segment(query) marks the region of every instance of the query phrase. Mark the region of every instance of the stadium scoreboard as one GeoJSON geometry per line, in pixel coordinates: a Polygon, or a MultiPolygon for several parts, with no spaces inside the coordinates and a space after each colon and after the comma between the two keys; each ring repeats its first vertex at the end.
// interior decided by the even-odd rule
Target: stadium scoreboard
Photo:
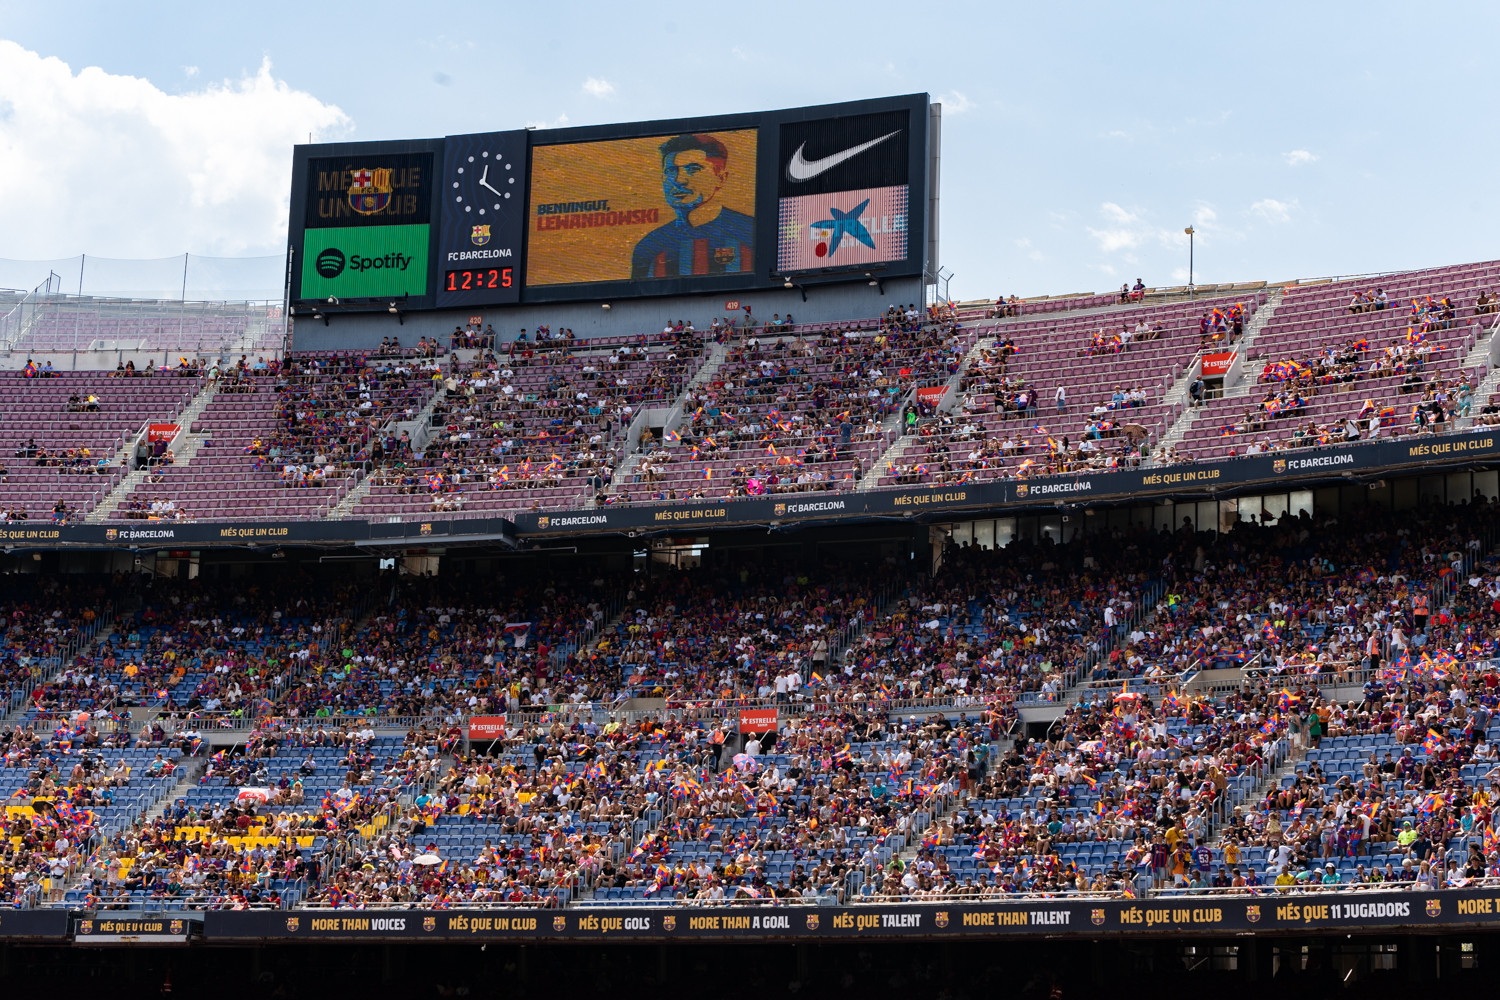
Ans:
{"type": "Polygon", "coordinates": [[[294,152],[289,233],[289,293],[294,306],[337,301],[344,309],[438,309],[717,292],[736,293],[814,282],[928,275],[931,192],[938,154],[928,96],[921,94],[851,103],[703,118],[550,130],[495,131],[418,140],[301,145],[294,152]]]}

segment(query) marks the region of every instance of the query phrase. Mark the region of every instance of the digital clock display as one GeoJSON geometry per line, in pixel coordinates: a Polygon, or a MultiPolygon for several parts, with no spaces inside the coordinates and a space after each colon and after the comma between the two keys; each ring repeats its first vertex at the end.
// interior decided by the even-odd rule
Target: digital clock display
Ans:
{"type": "Polygon", "coordinates": [[[460,295],[465,292],[472,292],[511,289],[514,285],[514,270],[511,266],[501,268],[477,268],[446,271],[442,291],[451,294],[460,295]]]}

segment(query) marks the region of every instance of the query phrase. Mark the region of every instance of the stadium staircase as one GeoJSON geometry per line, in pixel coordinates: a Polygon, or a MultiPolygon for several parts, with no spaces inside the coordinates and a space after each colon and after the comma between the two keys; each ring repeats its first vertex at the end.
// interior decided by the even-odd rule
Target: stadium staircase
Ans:
{"type": "Polygon", "coordinates": [[[1123,640],[1136,630],[1149,631],[1155,622],[1162,601],[1166,594],[1167,584],[1161,580],[1153,580],[1143,588],[1141,599],[1128,616],[1117,626],[1107,642],[1103,643],[1097,652],[1091,653],[1081,674],[1075,683],[1060,693],[1057,702],[1064,710],[1076,706],[1087,692],[1099,689],[1102,684],[1111,689],[1122,684],[1120,680],[1101,682],[1090,681],[1089,677],[1094,667],[1104,661],[1123,640]]]}
{"type": "Polygon", "coordinates": [[[162,816],[170,805],[185,794],[198,783],[203,773],[208,767],[209,760],[206,755],[195,757],[182,757],[177,764],[185,770],[184,777],[141,815],[142,823],[149,823],[162,816]]]}
{"type": "MultiPolygon", "coordinates": [[[[1278,286],[1271,290],[1265,303],[1260,306],[1245,326],[1244,332],[1236,347],[1241,376],[1237,384],[1226,389],[1226,396],[1246,396],[1256,384],[1256,379],[1248,373],[1253,346],[1261,331],[1269,324],[1284,296],[1284,288],[1278,286]]],[[[1197,375],[1199,358],[1195,357],[1175,384],[1168,390],[1165,398],[1169,401],[1183,404],[1184,410],[1163,435],[1157,446],[1162,448],[1174,447],[1183,441],[1196,420],[1201,408],[1189,406],[1191,385],[1197,375]]]]}
{"type": "MultiPolygon", "coordinates": [[[[1305,745],[1295,749],[1289,749],[1283,761],[1250,790],[1242,796],[1239,803],[1260,801],[1274,788],[1280,785],[1284,779],[1291,777],[1306,761],[1308,749],[1305,745]]],[[[1210,830],[1208,845],[1215,858],[1222,858],[1225,833],[1230,824],[1222,821],[1216,821],[1210,830]]],[[[1242,862],[1242,867],[1248,862],[1242,862]]]]}
{"type": "Polygon", "coordinates": [[[880,470],[895,466],[898,460],[902,458],[907,448],[916,435],[899,434],[900,411],[895,416],[897,437],[865,472],[857,491],[868,492],[878,488],[880,477],[880,470]]]}
{"type": "Polygon", "coordinates": [[[335,506],[329,509],[326,520],[339,520],[352,517],[354,508],[369,492],[373,480],[373,476],[363,475],[358,483],[344,494],[335,506]]]}
{"type": "MultiPolygon", "coordinates": [[[[882,426],[882,433],[895,433],[896,437],[866,471],[857,492],[868,492],[878,488],[882,470],[896,465],[915,436],[901,433],[904,406],[888,417],[882,426]]],[[[993,337],[985,337],[977,340],[965,355],[958,369],[946,384],[943,400],[938,408],[944,412],[952,412],[961,397],[960,387],[974,360],[978,358],[983,350],[993,346],[997,339],[993,337]]]]}
{"type": "MultiPolygon", "coordinates": [[[[1485,405],[1500,388],[1500,364],[1496,352],[1500,350],[1500,336],[1496,335],[1500,327],[1500,321],[1484,330],[1462,363],[1462,370],[1479,370],[1487,372],[1471,395],[1471,414],[1476,414],[1481,406],[1485,405]]],[[[1457,422],[1460,429],[1475,426],[1475,419],[1472,415],[1457,422]]]]}
{"type": "MultiPolygon", "coordinates": [[[[414,451],[423,451],[432,439],[431,418],[438,404],[447,397],[446,389],[439,387],[421,410],[411,420],[389,423],[381,432],[398,435],[404,431],[409,434],[414,451]]],[[[373,477],[360,471],[358,482],[343,495],[335,505],[328,510],[324,520],[339,520],[352,517],[356,507],[369,493],[373,484],[373,477]]],[[[457,352],[462,360],[471,361],[478,351],[457,352]],[[469,354],[471,358],[463,359],[462,354],[469,354]]]]}
{"type": "Polygon", "coordinates": [[[15,708],[0,718],[0,729],[8,729],[21,723],[31,711],[34,703],[30,695],[35,688],[56,681],[77,657],[92,653],[100,637],[110,634],[110,627],[115,620],[114,605],[106,605],[100,612],[93,626],[93,631],[69,647],[59,656],[57,665],[24,690],[24,696],[15,708]]]}
{"type": "MultiPolygon", "coordinates": [[[[693,389],[709,381],[722,367],[727,359],[727,351],[723,343],[711,343],[698,371],[685,387],[684,396],[687,389],[693,389]]],[[[676,405],[681,406],[681,396],[676,405]]]]}
{"type": "MultiPolygon", "coordinates": [[[[198,418],[217,394],[217,383],[211,380],[176,417],[180,431],[167,448],[177,466],[190,462],[210,436],[207,431],[194,431],[193,427],[198,418]]],[[[104,523],[148,476],[148,470],[129,471],[116,487],[89,512],[85,519],[86,523],[104,523]]],[[[127,439],[114,459],[127,467],[132,461],[138,436],[127,439]]]]}
{"type": "MultiPolygon", "coordinates": [[[[699,368],[670,406],[663,424],[663,430],[674,430],[684,421],[685,401],[688,392],[710,381],[727,361],[727,351],[723,343],[711,343],[699,368]]],[[[606,491],[613,496],[631,484],[644,453],[640,447],[640,435],[645,428],[647,409],[642,408],[626,433],[625,447],[630,450],[615,468],[606,491]]],[[[591,494],[584,506],[591,509],[597,506],[591,494]]]]}

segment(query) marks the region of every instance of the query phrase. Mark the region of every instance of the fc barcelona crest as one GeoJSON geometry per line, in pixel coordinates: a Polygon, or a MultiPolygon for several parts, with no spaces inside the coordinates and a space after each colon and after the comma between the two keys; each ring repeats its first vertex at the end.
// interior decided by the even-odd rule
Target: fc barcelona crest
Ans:
{"type": "Polygon", "coordinates": [[[1284,459],[1275,459],[1273,462],[1273,473],[1280,474],[1286,472],[1287,468],[1287,461],[1284,459]]]}
{"type": "Polygon", "coordinates": [[[1016,485],[1016,494],[1017,498],[1026,498],[1029,494],[1029,484],[1021,483],[1016,485]]]}
{"type": "Polygon", "coordinates": [[[436,929],[436,920],[434,916],[428,916],[423,918],[423,931],[430,932],[436,929]]]}
{"type": "Polygon", "coordinates": [[[669,914],[663,917],[663,928],[667,931],[675,931],[676,925],[676,920],[675,915],[669,914]]]}
{"type": "Polygon", "coordinates": [[[1440,899],[1436,898],[1429,898],[1426,902],[1425,912],[1430,917],[1436,918],[1440,916],[1442,911],[1442,903],[1440,899]]]}
{"type": "Polygon", "coordinates": [[[1246,918],[1248,922],[1253,923],[1259,922],[1261,915],[1260,905],[1248,905],[1246,908],[1246,918]]]}
{"type": "Polygon", "coordinates": [[[93,920],[86,919],[79,922],[79,933],[85,935],[93,934],[93,920]]]}
{"type": "Polygon", "coordinates": [[[432,527],[431,523],[423,523],[419,525],[419,534],[425,536],[430,535],[432,531],[432,527]]]}
{"type": "Polygon", "coordinates": [[[807,930],[816,930],[819,926],[819,914],[808,914],[806,917],[806,926],[807,930]]]}
{"type": "Polygon", "coordinates": [[[170,921],[169,926],[169,932],[174,935],[183,933],[184,927],[184,922],[179,919],[170,921]]]}
{"type": "Polygon", "coordinates": [[[545,529],[549,527],[550,523],[550,517],[545,515],[538,517],[537,522],[539,529],[545,529]]]}
{"type": "Polygon", "coordinates": [[[473,225],[471,232],[471,242],[476,246],[484,246],[489,242],[491,236],[490,225],[473,225]]]}
{"type": "Polygon", "coordinates": [[[348,203],[355,212],[361,215],[374,215],[386,209],[390,202],[394,190],[391,180],[392,170],[384,168],[372,170],[361,168],[351,172],[351,185],[347,192],[348,203]]]}
{"type": "Polygon", "coordinates": [[[112,528],[106,528],[106,541],[114,541],[118,539],[118,529],[112,528]]]}
{"type": "Polygon", "coordinates": [[[949,919],[948,911],[938,911],[934,916],[934,922],[936,927],[940,928],[944,928],[948,925],[949,919]]]}
{"type": "Polygon", "coordinates": [[[555,932],[562,932],[566,930],[566,920],[565,916],[558,915],[553,917],[553,927],[555,932]]]}
{"type": "Polygon", "coordinates": [[[291,933],[294,933],[298,931],[300,926],[300,918],[296,917],[288,917],[285,922],[286,930],[291,933]]]}
{"type": "Polygon", "coordinates": [[[773,510],[774,516],[780,517],[786,513],[786,503],[775,503],[773,510]]]}
{"type": "Polygon", "coordinates": [[[1105,923],[1106,913],[1105,909],[1096,908],[1091,910],[1091,914],[1090,918],[1092,923],[1096,926],[1101,926],[1105,923]]]}

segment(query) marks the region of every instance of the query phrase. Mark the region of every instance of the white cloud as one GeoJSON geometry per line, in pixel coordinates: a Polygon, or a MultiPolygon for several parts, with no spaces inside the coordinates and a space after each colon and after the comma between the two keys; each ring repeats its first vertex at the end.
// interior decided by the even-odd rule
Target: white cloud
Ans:
{"type": "Polygon", "coordinates": [[[1014,240],[1015,246],[1024,249],[1031,247],[1032,244],[1029,238],[1021,237],[1014,240]]]}
{"type": "Polygon", "coordinates": [[[1106,254],[1138,247],[1149,235],[1149,227],[1144,225],[1139,214],[1128,210],[1113,202],[1107,202],[1101,205],[1100,211],[1108,225],[1104,228],[1085,227],[1106,254]]]}
{"type": "Polygon", "coordinates": [[[1315,162],[1320,158],[1317,155],[1302,149],[1296,149],[1283,154],[1283,158],[1288,166],[1295,167],[1315,162]]]}
{"type": "Polygon", "coordinates": [[[961,92],[954,90],[939,96],[936,102],[941,104],[944,116],[958,115],[974,109],[978,105],[961,92]]]}
{"type": "Polygon", "coordinates": [[[200,71],[198,66],[192,65],[182,67],[183,69],[184,75],[191,78],[197,76],[200,71]]]}
{"type": "MultiPolygon", "coordinates": [[[[1119,255],[1122,262],[1134,265],[1144,264],[1151,256],[1134,252],[1153,246],[1171,250],[1186,249],[1188,237],[1180,226],[1163,226],[1153,221],[1144,209],[1126,208],[1116,203],[1106,202],[1099,207],[1105,225],[1098,227],[1084,227],[1103,253],[1119,255]]],[[[1243,234],[1220,226],[1216,212],[1211,205],[1200,203],[1192,211],[1190,219],[1198,245],[1210,241],[1239,240],[1243,234]]]]}
{"type": "Polygon", "coordinates": [[[0,204],[0,231],[6,234],[6,256],[37,258],[61,257],[83,252],[122,257],[164,256],[188,250],[215,255],[278,254],[285,242],[293,144],[309,140],[345,137],[353,125],[341,110],[272,77],[270,61],[238,80],[207,84],[194,91],[169,95],[146,79],[112,74],[94,66],[74,73],[68,65],[0,39],[0,187],[8,195],[0,204]]]}
{"type": "Polygon", "coordinates": [[[603,99],[613,97],[617,91],[614,84],[602,78],[588,77],[581,87],[585,92],[596,98],[603,99]]]}
{"type": "Polygon", "coordinates": [[[1289,222],[1293,211],[1299,207],[1295,199],[1289,202],[1283,202],[1275,199],[1267,198],[1256,202],[1250,206],[1250,211],[1270,223],[1277,224],[1289,222]]]}

